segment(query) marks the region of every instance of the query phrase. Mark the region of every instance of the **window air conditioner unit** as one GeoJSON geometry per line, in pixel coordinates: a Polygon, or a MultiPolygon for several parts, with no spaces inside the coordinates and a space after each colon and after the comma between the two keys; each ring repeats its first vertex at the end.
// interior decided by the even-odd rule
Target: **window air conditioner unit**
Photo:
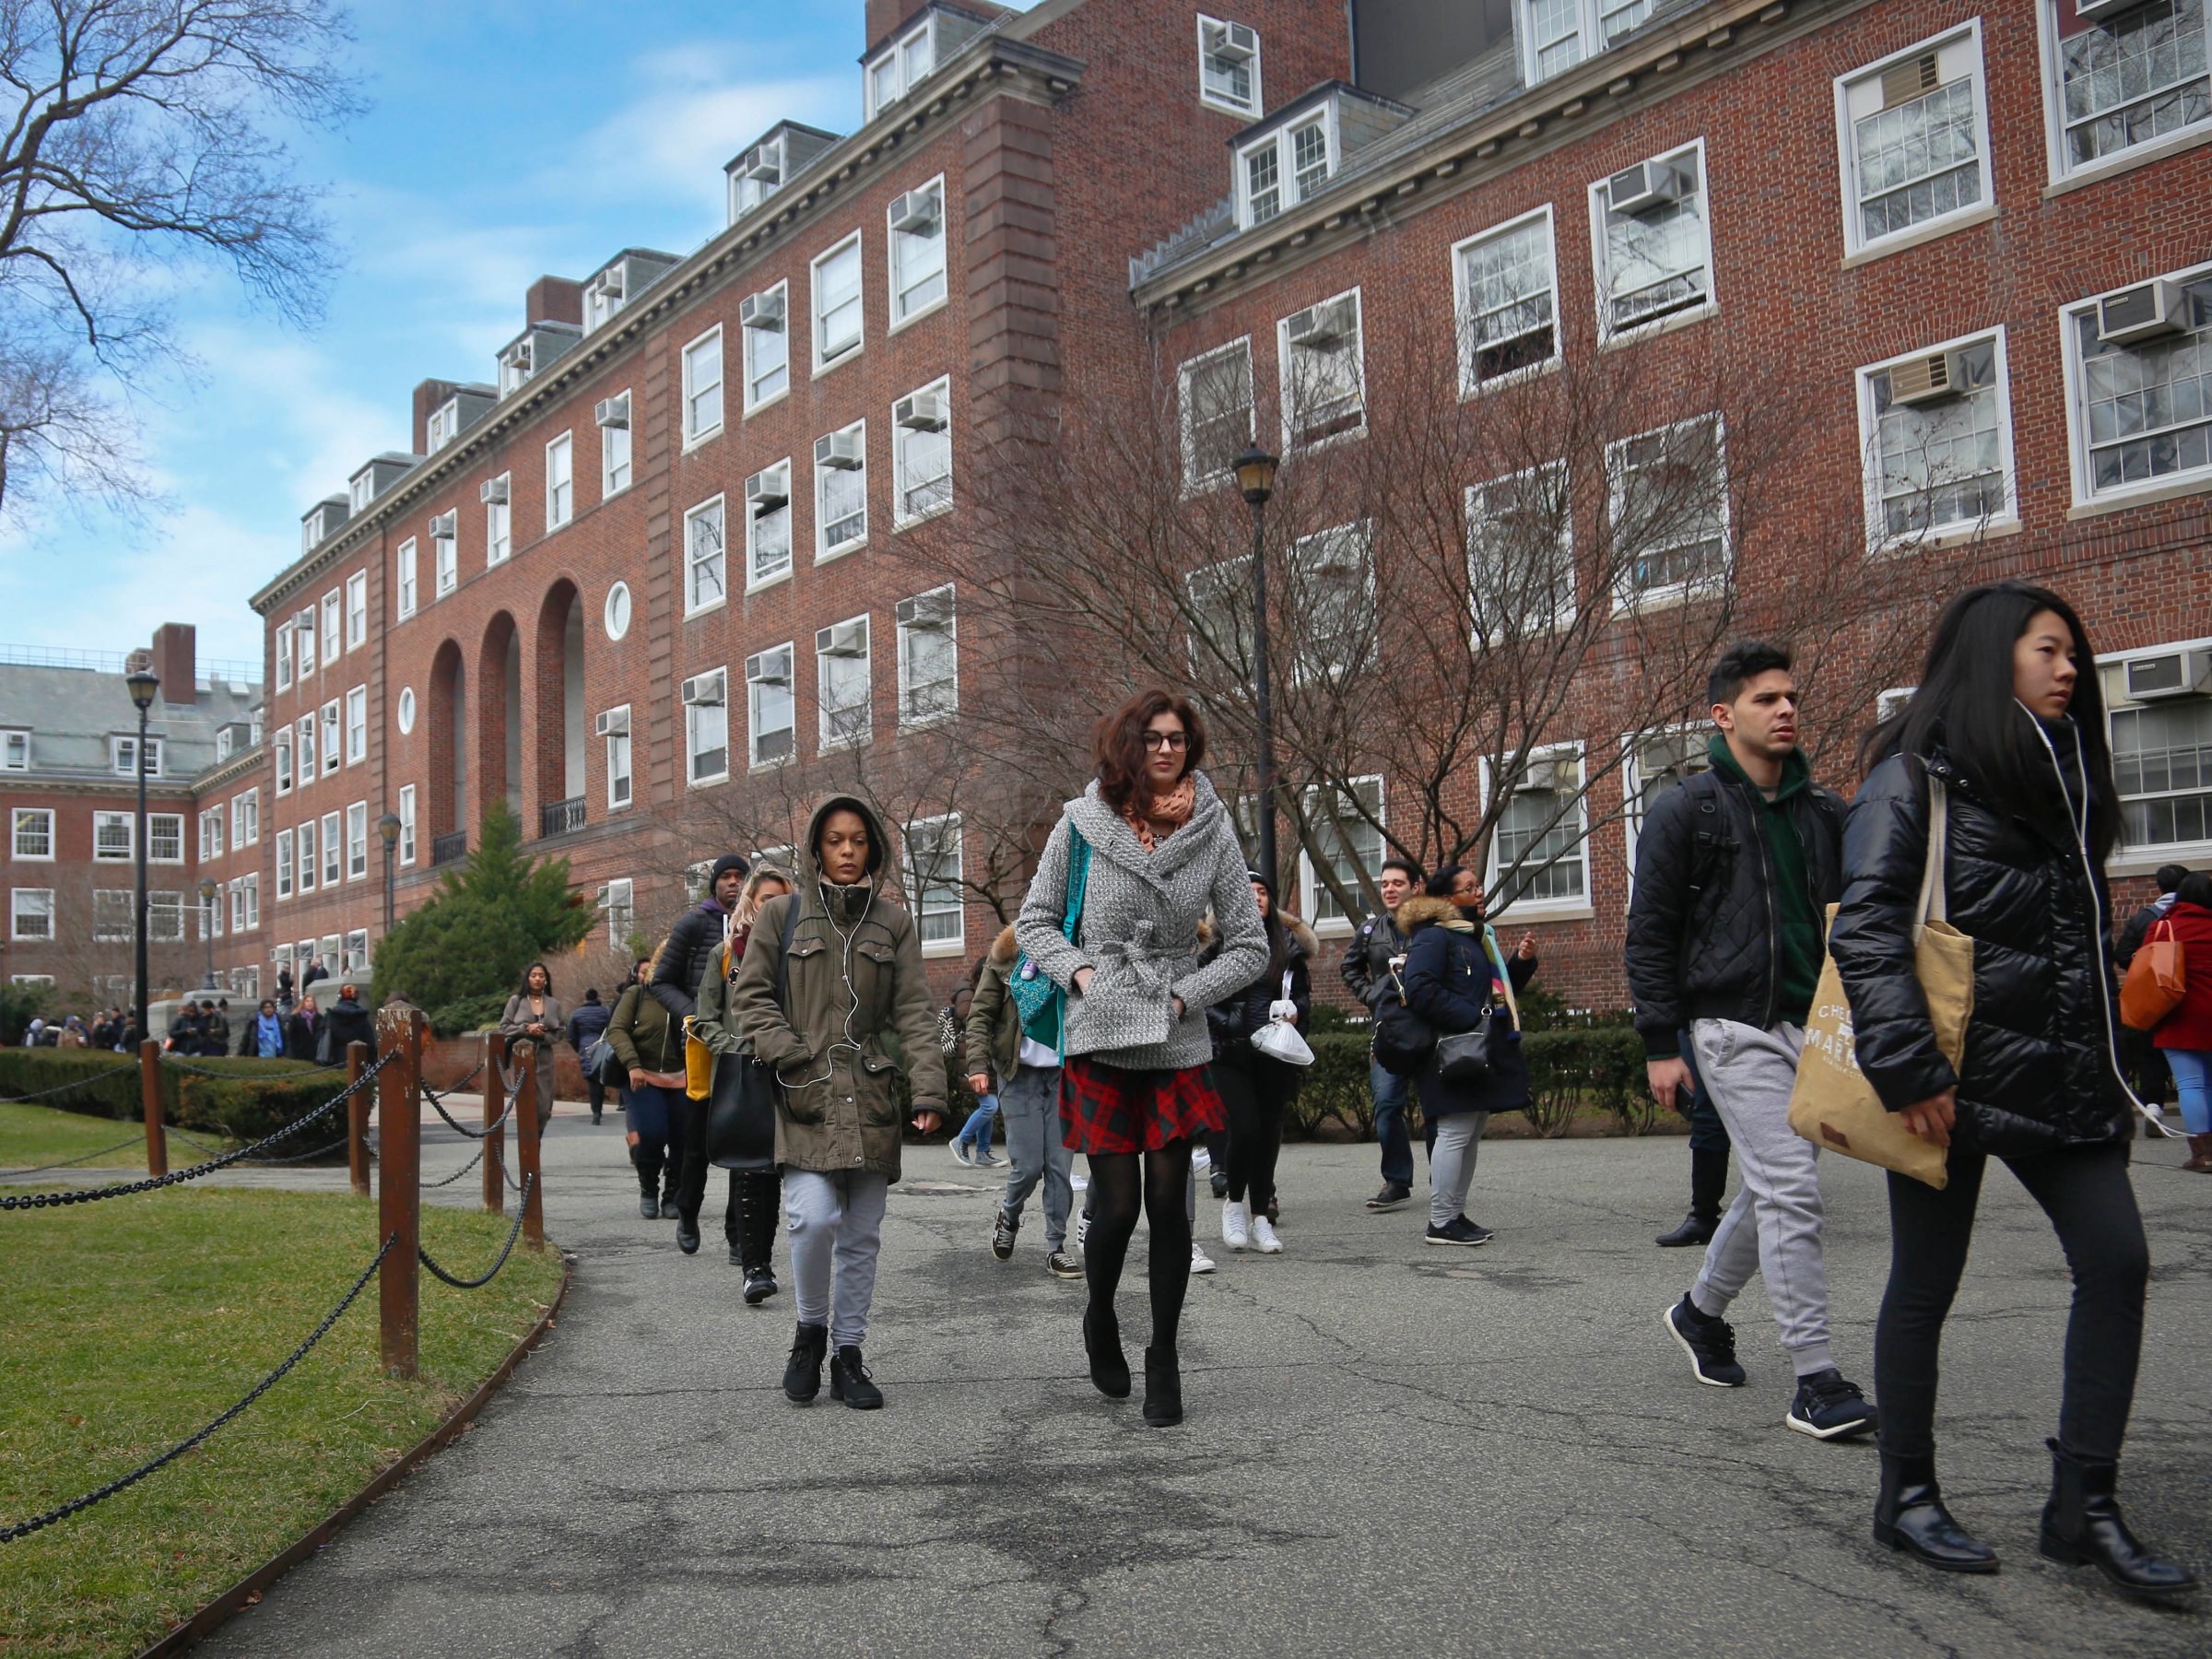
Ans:
{"type": "Polygon", "coordinates": [[[1665,773],[1683,771],[1696,759],[1702,758],[1706,746],[1695,733],[1664,733],[1646,737],[1639,746],[1637,757],[1639,769],[1647,779],[1665,773]]]}
{"type": "Polygon", "coordinates": [[[888,210],[891,229],[918,235],[931,235],[935,233],[942,217],[942,201],[937,192],[931,190],[907,193],[894,199],[888,210]]]}
{"type": "Polygon", "coordinates": [[[896,425],[907,429],[940,432],[948,425],[944,395],[934,392],[921,392],[897,401],[893,409],[896,425]]]}
{"type": "Polygon", "coordinates": [[[917,629],[942,630],[950,625],[953,608],[952,596],[949,593],[940,592],[918,595],[897,602],[895,618],[901,627],[917,629]]]}
{"type": "Polygon", "coordinates": [[[1916,406],[1944,402],[1960,395],[1966,389],[1959,353],[1939,352],[1901,363],[1888,371],[1890,401],[1895,406],[1916,406]]]}
{"type": "Polygon", "coordinates": [[[866,653],[867,646],[866,627],[865,622],[840,623],[817,632],[817,651],[818,655],[843,657],[858,657],[866,653]]]}
{"type": "Polygon", "coordinates": [[[1914,688],[1901,688],[1883,690],[1877,694],[1876,701],[1877,723],[1886,723],[1902,712],[1910,703],[1914,688]]]}
{"type": "Polygon", "coordinates": [[[1519,787],[1522,792],[1551,793],[1558,790],[1569,781],[1570,771],[1568,762],[1555,759],[1538,759],[1528,761],[1523,772],[1519,787]]]}
{"type": "Polygon", "coordinates": [[[484,505],[507,504],[509,500],[509,480],[504,477],[484,482],[480,489],[480,500],[484,505]]]}
{"type": "Polygon", "coordinates": [[[816,466],[845,470],[859,470],[864,465],[861,435],[856,432],[835,432],[818,439],[814,452],[816,466]]]}
{"type": "Polygon", "coordinates": [[[626,287],[624,266],[618,264],[600,274],[594,285],[602,297],[619,300],[625,296],[626,287]]]}
{"type": "Polygon", "coordinates": [[[781,183],[781,144],[772,142],[759,145],[747,153],[739,170],[743,177],[766,188],[772,188],[781,183]]]}
{"type": "Polygon", "coordinates": [[[502,355],[501,361],[503,365],[524,375],[531,372],[533,353],[531,341],[526,338],[512,346],[502,355]]]}
{"type": "Polygon", "coordinates": [[[2189,299],[2180,284],[2161,277],[2106,297],[2098,301],[2098,339],[2101,344],[2124,345],[2187,330],[2190,319],[2189,299]]]}
{"type": "Polygon", "coordinates": [[[740,301],[738,316],[742,327],[781,332],[784,328],[785,317],[784,295],[771,291],[747,296],[740,301]]]}
{"type": "Polygon", "coordinates": [[[694,706],[721,706],[725,700],[724,677],[720,670],[685,679],[682,683],[681,695],[684,704],[694,706]]]}
{"type": "Polygon", "coordinates": [[[1612,176],[1606,183],[1607,203],[1613,211],[1635,217],[1680,199],[1685,193],[1686,181],[1679,170],[1668,163],[1655,160],[1641,162],[1612,176]]]}
{"type": "Polygon", "coordinates": [[[600,737],[628,734],[629,730],[629,711],[626,708],[600,712],[595,719],[595,735],[600,737]]]}
{"type": "Polygon", "coordinates": [[[1226,62],[1247,62],[1256,55],[1258,49],[1257,33],[1250,26],[1234,22],[1219,25],[1209,25],[1206,30],[1207,49],[1212,55],[1226,62]]]}
{"type": "Polygon", "coordinates": [[[1349,300],[1310,308],[1294,315],[1287,322],[1288,343],[1293,347],[1317,350],[1334,348],[1349,335],[1353,323],[1353,309],[1349,300]]]}
{"type": "Polygon", "coordinates": [[[746,481],[745,491],[747,501],[757,518],[785,506],[789,498],[788,468],[779,465],[751,476],[746,481]]]}
{"type": "Polygon", "coordinates": [[[779,650],[757,654],[746,660],[746,677],[748,682],[776,686],[790,686],[792,677],[788,652],[779,650]]]}
{"type": "Polygon", "coordinates": [[[2212,652],[2199,650],[2169,653],[2134,660],[2125,665],[2126,695],[2132,701],[2142,702],[2175,698],[2212,695],[2212,652]]]}
{"type": "Polygon", "coordinates": [[[1883,111],[1890,110],[1914,101],[1936,88],[1940,83],[1937,53],[1926,52],[1895,65],[1882,72],[1879,81],[1883,111]]]}
{"type": "Polygon", "coordinates": [[[594,412],[595,422],[599,427],[627,429],[629,425],[629,407],[627,394],[601,400],[595,404],[594,412]]]}
{"type": "Polygon", "coordinates": [[[2143,0],[2075,0],[2074,11],[2077,17],[2085,20],[2107,18],[2141,4],[2143,0]]]}

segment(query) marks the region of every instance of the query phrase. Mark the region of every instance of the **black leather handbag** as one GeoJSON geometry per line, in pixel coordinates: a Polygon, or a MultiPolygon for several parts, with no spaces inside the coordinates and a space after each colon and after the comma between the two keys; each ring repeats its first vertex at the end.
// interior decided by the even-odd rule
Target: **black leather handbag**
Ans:
{"type": "MultiPolygon", "coordinates": [[[[779,1085],[772,1067],[755,1058],[748,1044],[740,1053],[716,1055],[711,1093],[707,1101],[706,1155],[710,1165],[729,1170],[760,1170],[775,1168],[775,1102],[779,1085]]],[[[784,921],[776,990],[779,1006],[786,1000],[789,952],[802,899],[795,891],[784,921]]]]}
{"type": "Polygon", "coordinates": [[[1485,1006],[1478,1025],[1470,1031],[1441,1036],[1436,1041],[1434,1053],[1439,1076],[1447,1082],[1466,1082],[1487,1077],[1492,1068],[1492,1007],[1485,1006]]]}

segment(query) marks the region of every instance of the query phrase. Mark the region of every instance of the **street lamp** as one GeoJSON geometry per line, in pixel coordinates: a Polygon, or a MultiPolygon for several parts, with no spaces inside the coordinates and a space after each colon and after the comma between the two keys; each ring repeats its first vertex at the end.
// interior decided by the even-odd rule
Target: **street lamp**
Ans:
{"type": "Polygon", "coordinates": [[[203,935],[206,955],[205,988],[212,991],[218,986],[213,964],[212,939],[216,900],[221,888],[213,878],[204,877],[198,884],[198,890],[203,905],[203,935]]]}
{"type": "Polygon", "coordinates": [[[384,858],[384,930],[387,935],[394,926],[394,857],[396,843],[403,827],[401,819],[394,814],[388,812],[380,818],[377,828],[383,843],[384,858]]]}
{"type": "Polygon", "coordinates": [[[1278,885],[1275,814],[1276,774],[1268,660],[1268,633],[1264,542],[1264,517],[1278,465],[1278,458],[1253,445],[1238,457],[1233,466],[1241,492],[1253,510],[1253,671],[1257,754],[1259,866],[1272,887],[1278,885]]]}
{"type": "Polygon", "coordinates": [[[138,712],[135,766],[137,782],[135,825],[135,987],[134,1006],[138,1033],[142,1041],[149,1036],[147,1009],[148,941],[147,754],[148,712],[160,681],[148,668],[140,668],[127,677],[126,683],[131,699],[138,712]]]}

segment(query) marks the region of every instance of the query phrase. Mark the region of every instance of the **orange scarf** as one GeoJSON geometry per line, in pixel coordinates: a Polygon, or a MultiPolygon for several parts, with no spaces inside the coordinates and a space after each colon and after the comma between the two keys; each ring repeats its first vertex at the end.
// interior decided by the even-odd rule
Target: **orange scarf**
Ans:
{"type": "Polygon", "coordinates": [[[1155,851],[1157,841],[1164,838],[1192,819],[1195,803],[1194,778],[1188,773],[1166,794],[1152,797],[1143,812],[1138,811],[1134,796],[1122,814],[1147,853],[1155,851]]]}

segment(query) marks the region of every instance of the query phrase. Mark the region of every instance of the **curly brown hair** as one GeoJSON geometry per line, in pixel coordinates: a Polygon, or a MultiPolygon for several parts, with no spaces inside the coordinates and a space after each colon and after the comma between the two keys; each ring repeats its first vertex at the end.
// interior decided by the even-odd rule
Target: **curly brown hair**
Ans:
{"type": "Polygon", "coordinates": [[[1182,724],[1189,739],[1179,781],[1198,768],[1206,751],[1206,727],[1190,700],[1157,688],[1137,693],[1114,712],[1102,718],[1094,729],[1092,747],[1100,794],[1117,812],[1127,808],[1141,789],[1148,800],[1150,793],[1146,782],[1144,735],[1150,722],[1163,712],[1172,712],[1182,724]]]}

